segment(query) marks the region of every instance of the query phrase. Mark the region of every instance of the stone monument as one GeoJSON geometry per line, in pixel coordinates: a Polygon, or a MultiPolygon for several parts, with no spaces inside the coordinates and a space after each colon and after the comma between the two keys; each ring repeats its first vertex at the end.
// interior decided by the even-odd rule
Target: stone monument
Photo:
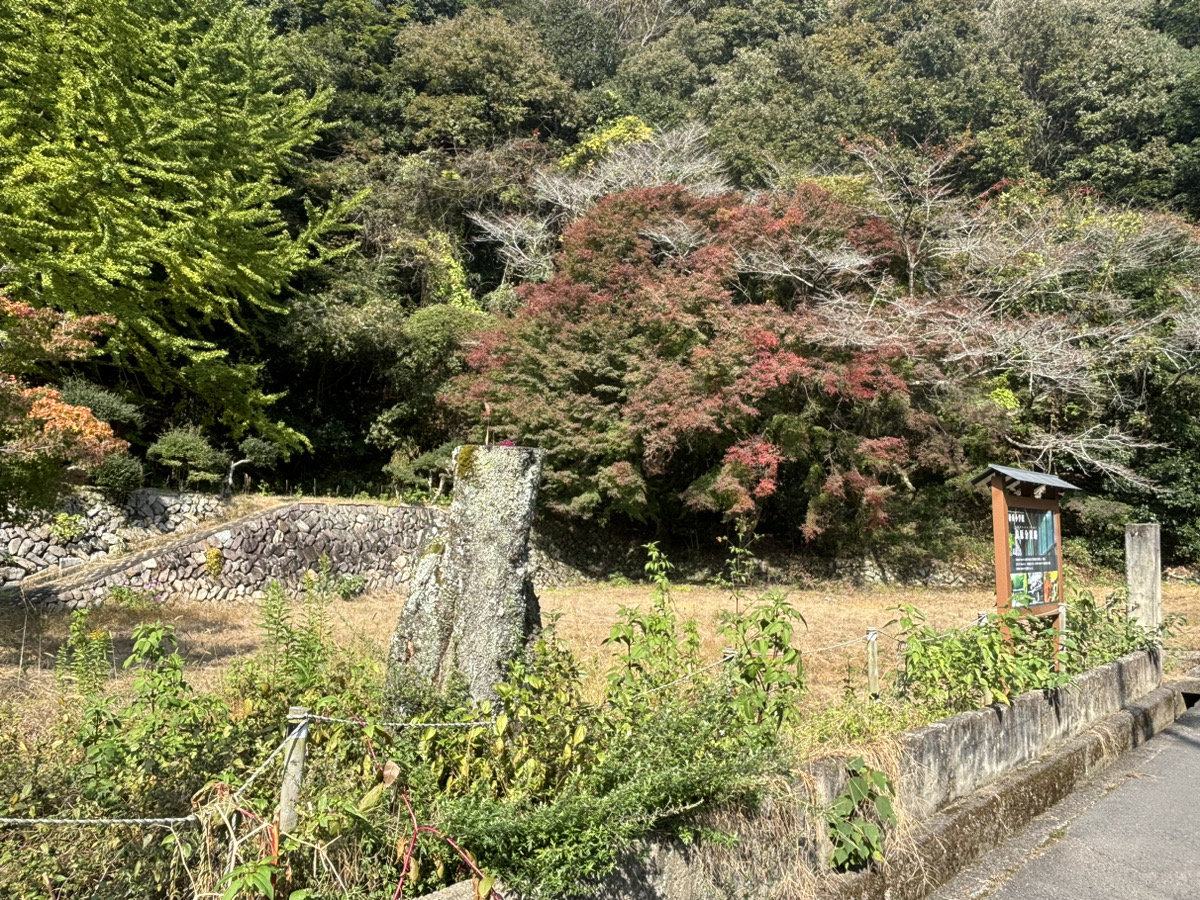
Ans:
{"type": "Polygon", "coordinates": [[[509,662],[523,652],[532,634],[540,628],[540,612],[529,571],[529,538],[542,471],[544,450],[500,445],[463,445],[454,452],[455,487],[447,528],[421,548],[409,593],[392,640],[388,669],[392,677],[418,676],[443,687],[456,672],[462,674],[472,699],[495,699],[495,685],[505,677],[509,662]]]}

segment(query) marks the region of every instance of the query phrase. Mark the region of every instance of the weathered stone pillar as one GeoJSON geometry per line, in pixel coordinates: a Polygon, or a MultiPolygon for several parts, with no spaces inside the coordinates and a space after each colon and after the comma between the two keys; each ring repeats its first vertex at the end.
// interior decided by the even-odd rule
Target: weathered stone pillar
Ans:
{"type": "Polygon", "coordinates": [[[521,447],[464,445],[454,453],[455,487],[447,528],[420,550],[412,585],[391,644],[389,668],[393,676],[418,675],[443,687],[456,671],[464,677],[471,696],[478,700],[495,698],[494,686],[504,678],[509,662],[523,651],[532,633],[540,627],[540,611],[529,574],[529,536],[542,472],[543,450],[521,447]]]}
{"type": "Polygon", "coordinates": [[[1162,623],[1160,524],[1127,524],[1125,537],[1128,604],[1128,615],[1146,628],[1158,628],[1162,623]]]}

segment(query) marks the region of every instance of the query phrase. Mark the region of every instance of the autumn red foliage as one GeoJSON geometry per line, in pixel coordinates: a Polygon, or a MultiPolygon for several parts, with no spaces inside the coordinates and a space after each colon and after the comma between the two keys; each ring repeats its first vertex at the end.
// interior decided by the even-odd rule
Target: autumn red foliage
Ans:
{"type": "MultiPolygon", "coordinates": [[[[857,351],[824,347],[809,339],[810,313],[804,296],[852,287],[867,271],[887,269],[892,251],[886,228],[811,184],[789,198],[770,197],[748,203],[736,195],[697,199],[678,186],[631,190],[604,200],[565,232],[555,278],[523,289],[525,305],[510,322],[481,336],[467,360],[472,371],[445,394],[446,402],[475,417],[487,403],[492,430],[548,449],[547,495],[557,509],[578,515],[658,520],[683,507],[720,512],[751,526],[779,491],[781,471],[788,468],[806,482],[813,467],[821,473],[807,499],[827,493],[845,499],[844,483],[874,509],[887,494],[886,482],[907,444],[911,422],[906,381],[895,365],[901,358],[888,348],[857,351]],[[800,294],[772,282],[771,265],[802,269],[810,276],[800,294]]],[[[870,526],[886,520],[879,510],[867,518],[870,526]]],[[[814,536],[823,526],[815,517],[808,528],[814,536]]]]}
{"type": "Polygon", "coordinates": [[[66,403],[57,389],[46,385],[30,385],[42,364],[82,359],[95,349],[94,339],[112,320],[102,316],[72,317],[14,302],[0,293],[0,509],[0,514],[10,515],[52,502],[67,468],[93,469],[110,455],[124,451],[128,444],[115,436],[109,424],[98,420],[88,408],[66,403]]]}

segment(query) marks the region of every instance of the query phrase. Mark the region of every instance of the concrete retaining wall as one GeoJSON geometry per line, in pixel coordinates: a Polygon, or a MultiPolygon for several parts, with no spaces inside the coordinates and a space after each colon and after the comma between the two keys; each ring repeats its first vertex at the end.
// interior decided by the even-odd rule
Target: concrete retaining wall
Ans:
{"type": "Polygon", "coordinates": [[[887,865],[870,871],[830,879],[822,895],[829,900],[920,900],[1025,827],[1031,821],[1115,763],[1124,754],[1142,744],[1173,723],[1187,708],[1184,691],[1200,687],[1194,682],[1190,685],[1165,685],[1061,745],[1044,757],[1012,771],[980,790],[944,808],[911,831],[904,845],[890,854],[887,865]]]}
{"type": "Polygon", "coordinates": [[[902,806],[916,819],[925,819],[941,808],[1043,754],[1049,747],[1075,736],[1155,690],[1162,680],[1158,655],[1139,653],[1078,676],[1066,689],[1020,695],[1009,707],[995,706],[962,714],[904,734],[901,740],[901,761],[897,787],[902,806]]]}
{"type": "Polygon", "coordinates": [[[369,588],[396,588],[408,583],[416,551],[426,537],[437,533],[444,525],[445,512],[437,509],[369,504],[327,504],[298,502],[257,513],[192,534],[188,539],[138,553],[24,590],[26,602],[50,610],[72,609],[100,605],[113,587],[127,587],[153,594],[204,600],[228,600],[257,597],[272,579],[294,586],[308,569],[317,569],[324,556],[338,575],[361,575],[369,588]]]}
{"type": "MultiPolygon", "coordinates": [[[[892,772],[907,829],[925,834],[927,825],[961,804],[970,804],[983,792],[1042,763],[1033,761],[1079,742],[1078,765],[1065,766],[1067,773],[1093,773],[1105,752],[1120,754],[1124,745],[1110,737],[1095,738],[1090,730],[1124,716],[1129,722],[1114,727],[1130,743],[1145,740],[1172,721],[1177,705],[1173,695],[1142,710],[1139,701],[1156,695],[1162,677],[1159,655],[1139,652],[1075,678],[1065,689],[1021,695],[1008,708],[996,706],[965,713],[901,735],[897,771],[892,772]]],[[[887,890],[903,872],[893,874],[893,882],[872,872],[857,876],[834,876],[824,864],[831,851],[819,812],[845,790],[845,759],[825,759],[806,766],[790,780],[792,789],[805,799],[785,810],[772,800],[743,822],[743,839],[734,850],[683,845],[673,841],[655,843],[606,882],[600,896],[610,900],[715,900],[719,898],[776,896],[770,890],[787,879],[824,886],[823,892],[840,897],[923,896],[887,890]],[[792,825],[785,830],[777,826],[781,817],[792,825]]],[[[1023,818],[1022,802],[1032,817],[1045,808],[1041,801],[1074,786],[1060,779],[1026,797],[1019,787],[1006,793],[1005,819],[1009,826],[1023,818]]],[[[915,869],[914,885],[923,881],[920,859],[907,849],[904,869],[915,869]]],[[[930,843],[957,843],[952,829],[930,843]]],[[[1048,766],[1052,777],[1064,766],[1048,766]]]]}

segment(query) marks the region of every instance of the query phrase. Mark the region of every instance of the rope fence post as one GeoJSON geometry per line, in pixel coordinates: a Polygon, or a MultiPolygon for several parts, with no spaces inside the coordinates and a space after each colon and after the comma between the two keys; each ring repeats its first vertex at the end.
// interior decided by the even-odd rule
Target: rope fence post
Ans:
{"type": "Polygon", "coordinates": [[[1064,653],[1066,648],[1067,628],[1067,605],[1061,602],[1058,606],[1058,612],[1055,623],[1056,627],[1055,660],[1055,671],[1061,671],[1065,668],[1066,662],[1064,658],[1064,653]]]}
{"type": "Polygon", "coordinates": [[[279,834],[284,835],[294,829],[298,820],[296,805],[302,783],[308,733],[309,711],[307,707],[291,706],[288,711],[287,720],[291,728],[284,755],[283,768],[278,815],[279,834]]]}
{"type": "Polygon", "coordinates": [[[988,624],[989,614],[988,610],[982,610],[977,613],[977,619],[975,623],[977,627],[983,627],[988,624]]]}
{"type": "Polygon", "coordinates": [[[878,648],[878,630],[871,626],[867,631],[866,639],[867,643],[868,671],[868,687],[870,695],[874,699],[878,698],[880,691],[879,683],[880,679],[878,648]]]}

